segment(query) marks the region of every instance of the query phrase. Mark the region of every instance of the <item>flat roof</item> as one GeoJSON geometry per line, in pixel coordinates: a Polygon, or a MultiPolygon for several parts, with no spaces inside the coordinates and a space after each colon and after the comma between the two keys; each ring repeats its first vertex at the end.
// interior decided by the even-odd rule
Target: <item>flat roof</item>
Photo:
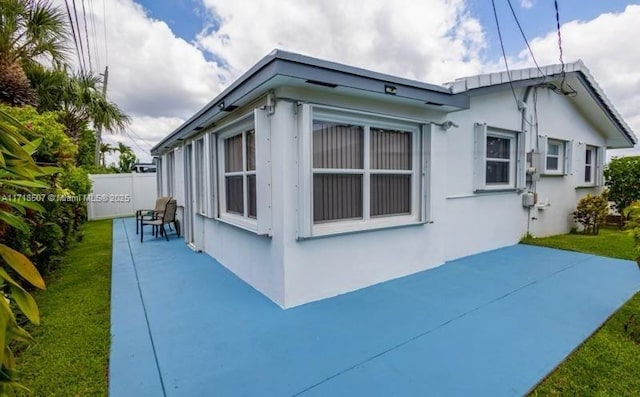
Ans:
{"type": "Polygon", "coordinates": [[[263,94],[270,88],[265,84],[278,76],[282,76],[302,80],[312,84],[330,87],[345,87],[358,91],[387,95],[389,99],[398,98],[413,100],[447,111],[466,109],[469,107],[469,97],[465,94],[456,94],[446,87],[426,83],[372,71],[280,50],[275,50],[262,59],[211,101],[152,148],[151,153],[156,156],[163,147],[168,147],[188,135],[209,125],[222,113],[226,115],[240,104],[263,94]],[[386,86],[393,86],[394,94],[385,93],[386,86]]]}

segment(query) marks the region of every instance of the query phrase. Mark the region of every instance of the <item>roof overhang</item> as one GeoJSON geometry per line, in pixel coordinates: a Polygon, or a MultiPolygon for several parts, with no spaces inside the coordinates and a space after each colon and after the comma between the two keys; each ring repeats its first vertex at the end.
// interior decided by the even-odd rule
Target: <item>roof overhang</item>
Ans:
{"type": "Polygon", "coordinates": [[[261,97],[271,90],[284,86],[294,86],[302,84],[322,90],[334,89],[341,94],[371,98],[379,98],[391,102],[418,103],[427,108],[445,112],[469,109],[469,96],[465,94],[454,94],[447,88],[375,72],[287,52],[276,50],[264,58],[199,111],[152,148],[151,155],[156,156],[162,154],[176,144],[203,129],[211,126],[218,120],[229,115],[232,111],[261,97]]]}
{"type": "Polygon", "coordinates": [[[531,87],[549,84],[559,87],[563,79],[568,86],[575,91],[575,95],[567,95],[567,97],[583,116],[602,134],[607,138],[607,148],[631,148],[637,143],[637,138],[634,132],[618,112],[599,86],[583,62],[579,61],[565,65],[565,72],[563,76],[561,65],[549,65],[541,68],[543,74],[536,68],[513,70],[510,75],[505,72],[487,74],[458,79],[451,83],[445,84],[455,93],[466,93],[472,97],[510,89],[510,84],[515,88],[531,87]]]}

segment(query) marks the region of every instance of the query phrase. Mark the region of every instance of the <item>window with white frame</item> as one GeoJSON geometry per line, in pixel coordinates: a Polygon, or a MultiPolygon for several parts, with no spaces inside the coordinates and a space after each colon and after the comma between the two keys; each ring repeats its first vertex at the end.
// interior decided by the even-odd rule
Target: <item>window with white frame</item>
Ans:
{"type": "Polygon", "coordinates": [[[516,150],[517,142],[515,133],[505,132],[496,130],[488,129],[486,135],[485,158],[485,184],[487,189],[514,188],[516,176],[516,150]]]}
{"type": "Polygon", "coordinates": [[[593,146],[586,146],[585,156],[584,177],[584,182],[587,184],[596,184],[596,170],[597,152],[597,148],[593,146]]]}
{"type": "Polygon", "coordinates": [[[173,151],[172,151],[167,154],[167,196],[174,196],[175,191],[174,190],[175,167],[175,155],[173,151]]]}
{"type": "Polygon", "coordinates": [[[560,140],[548,139],[547,142],[545,165],[545,174],[564,174],[565,152],[565,142],[560,140]]]}
{"type": "MultiPolygon", "coordinates": [[[[422,153],[420,149],[423,141],[420,125],[381,116],[326,109],[311,112],[307,107],[310,115],[308,132],[302,131],[303,139],[301,156],[304,156],[305,147],[309,147],[309,182],[301,181],[302,189],[309,189],[308,204],[311,210],[309,214],[301,213],[301,235],[311,236],[415,223],[423,219],[425,211],[422,204],[422,153]]],[[[301,200],[308,196],[302,190],[301,200]]]]}
{"type": "Polygon", "coordinates": [[[196,211],[201,214],[205,214],[207,212],[206,199],[205,173],[206,169],[205,158],[205,142],[203,137],[194,142],[195,148],[195,187],[196,211]]]}
{"type": "Polygon", "coordinates": [[[220,137],[220,145],[222,169],[222,180],[220,184],[221,196],[221,206],[222,212],[238,217],[250,219],[257,219],[256,170],[255,128],[251,127],[236,131],[230,135],[226,134],[220,137]]]}

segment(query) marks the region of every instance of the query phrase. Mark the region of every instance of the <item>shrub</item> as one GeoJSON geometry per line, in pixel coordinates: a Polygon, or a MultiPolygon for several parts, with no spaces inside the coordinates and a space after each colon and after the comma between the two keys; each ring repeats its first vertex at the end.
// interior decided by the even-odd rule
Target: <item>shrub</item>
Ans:
{"type": "Polygon", "coordinates": [[[604,171],[605,183],[609,191],[608,199],[615,203],[616,208],[621,214],[633,201],[640,200],[640,156],[632,156],[630,157],[614,158],[606,167],[604,171]]]}
{"type": "MultiPolygon", "coordinates": [[[[636,251],[640,254],[640,201],[635,201],[623,210],[623,215],[627,218],[627,222],[625,226],[633,238],[636,251]]],[[[640,255],[636,260],[640,268],[640,255]]]]}
{"type": "Polygon", "coordinates": [[[4,111],[22,123],[26,125],[29,130],[42,138],[41,142],[33,156],[36,162],[60,166],[74,163],[78,150],[77,145],[64,133],[64,126],[57,121],[59,115],[55,112],[46,112],[41,114],[37,113],[36,109],[30,106],[22,107],[13,107],[1,106],[0,110],[4,111]]]}
{"type": "Polygon", "coordinates": [[[594,196],[587,194],[586,196],[579,200],[576,211],[573,214],[575,221],[581,224],[585,233],[597,235],[600,227],[603,223],[609,211],[608,205],[608,201],[605,195],[594,196]]]}

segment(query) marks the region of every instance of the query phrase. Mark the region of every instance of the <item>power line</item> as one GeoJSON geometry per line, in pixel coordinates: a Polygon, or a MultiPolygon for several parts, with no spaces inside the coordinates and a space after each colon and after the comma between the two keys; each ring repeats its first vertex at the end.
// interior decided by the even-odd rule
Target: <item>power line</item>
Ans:
{"type": "Polygon", "coordinates": [[[88,30],[85,5],[85,0],[81,0],[82,4],[82,11],[84,23],[85,36],[86,40],[86,44],[90,69],[90,71],[94,71],[93,67],[91,55],[90,41],[89,40],[88,30]]]}
{"type": "Polygon", "coordinates": [[[76,30],[78,34],[78,39],[80,46],[80,51],[82,56],[82,60],[83,66],[85,71],[87,71],[85,56],[84,52],[84,48],[82,40],[82,36],[80,32],[80,28],[77,11],[75,0],[72,0],[73,9],[76,23],[76,30]]]}
{"type": "Polygon", "coordinates": [[[544,77],[545,77],[545,75],[538,64],[534,54],[518,18],[512,5],[511,0],[507,0],[509,7],[517,25],[522,36],[534,63],[540,74],[544,77]]]}
{"type": "Polygon", "coordinates": [[[505,66],[508,77],[509,84],[513,95],[514,100],[519,110],[520,107],[519,102],[516,95],[511,78],[511,73],[509,69],[508,62],[505,50],[503,41],[500,27],[497,13],[495,4],[495,0],[492,0],[492,4],[493,12],[497,28],[499,39],[504,61],[505,66]]]}
{"type": "Polygon", "coordinates": [[[98,38],[95,20],[95,13],[93,5],[93,0],[90,0],[89,3],[90,16],[91,28],[93,39],[94,51],[94,55],[96,59],[96,70],[101,70],[100,55],[98,49],[98,38]]]}
{"type": "Polygon", "coordinates": [[[132,130],[129,130],[129,132],[139,139],[141,142],[148,146],[149,146],[149,150],[153,148],[153,144],[152,144],[145,139],[141,137],[136,133],[132,130]]]}
{"type": "Polygon", "coordinates": [[[146,153],[150,151],[149,149],[145,149],[140,146],[134,136],[128,130],[124,130],[125,134],[130,138],[134,145],[144,153],[146,154],[146,153]]]}
{"type": "Polygon", "coordinates": [[[565,70],[565,66],[563,58],[563,53],[562,42],[560,22],[559,16],[559,12],[558,1],[554,0],[555,14],[557,29],[558,42],[559,54],[559,60],[561,64],[561,71],[562,79],[560,88],[562,91],[565,81],[566,75],[565,70]]]}
{"type": "Polygon", "coordinates": [[[84,71],[82,63],[82,59],[80,55],[80,52],[77,39],[75,30],[68,3],[68,0],[65,0],[65,4],[72,32],[75,47],[79,63],[79,67],[82,73],[84,73],[84,71]]]}
{"type": "Polygon", "coordinates": [[[109,61],[108,51],[107,28],[107,22],[106,5],[105,0],[103,0],[103,15],[104,21],[103,25],[104,29],[104,43],[105,51],[106,65],[108,65],[109,61]]]}

